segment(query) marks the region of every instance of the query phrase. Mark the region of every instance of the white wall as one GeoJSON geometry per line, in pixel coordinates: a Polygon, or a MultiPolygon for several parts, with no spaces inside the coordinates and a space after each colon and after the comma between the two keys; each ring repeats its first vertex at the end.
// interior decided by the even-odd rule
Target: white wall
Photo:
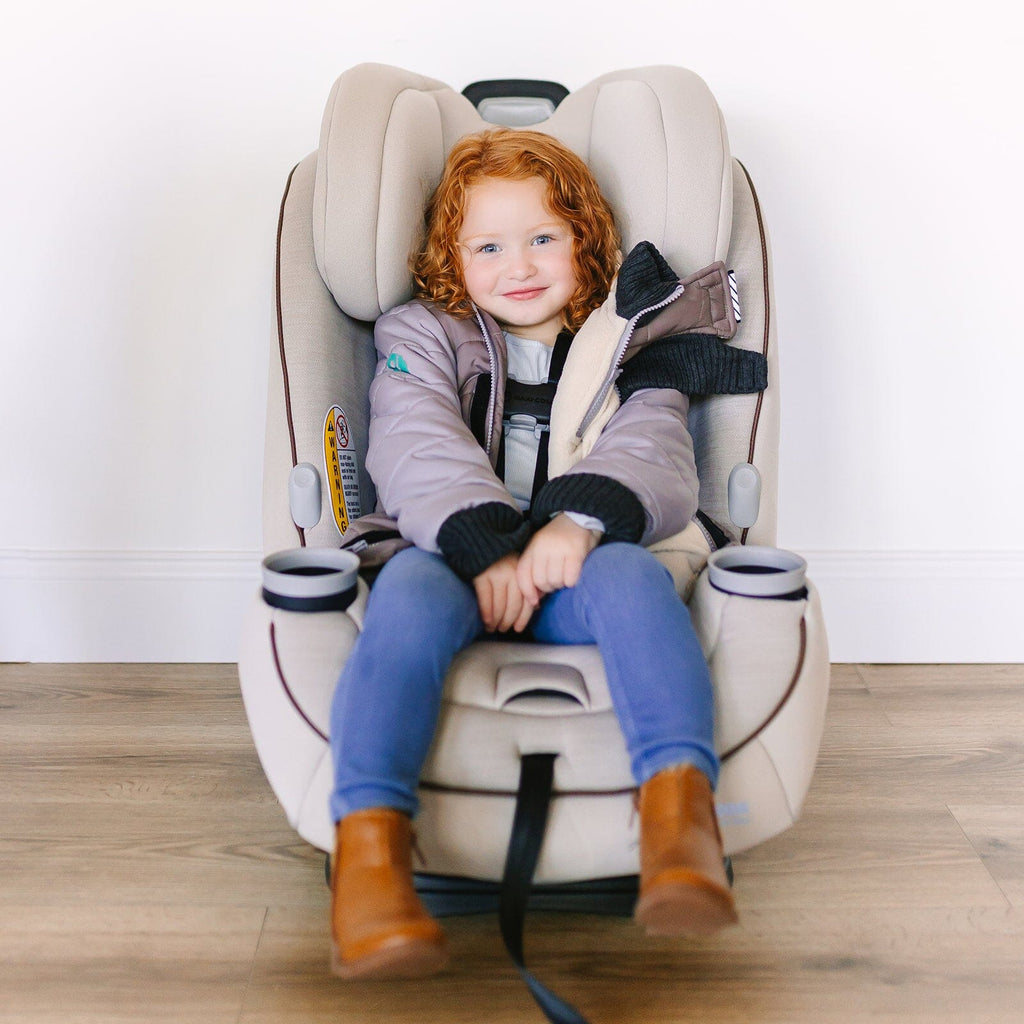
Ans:
{"type": "Polygon", "coordinates": [[[779,541],[806,554],[823,596],[835,660],[1023,660],[1024,640],[1016,621],[1024,575],[1022,446],[1017,410],[1024,367],[1016,294],[1022,279],[1022,136],[1020,122],[1024,13],[994,0],[954,9],[922,2],[864,0],[841,9],[814,0],[592,3],[344,2],[45,0],[7,13],[0,43],[0,205],[0,338],[0,658],[11,660],[234,660],[240,616],[254,585],[260,545],[260,474],[273,245],[279,196],[291,165],[316,145],[321,108],[336,74],[364,60],[399,64],[460,86],[489,77],[548,77],[574,88],[614,68],[661,63],[688,65],[707,80],[725,112],[734,149],[754,176],[772,231],[785,392],[779,541]]]}

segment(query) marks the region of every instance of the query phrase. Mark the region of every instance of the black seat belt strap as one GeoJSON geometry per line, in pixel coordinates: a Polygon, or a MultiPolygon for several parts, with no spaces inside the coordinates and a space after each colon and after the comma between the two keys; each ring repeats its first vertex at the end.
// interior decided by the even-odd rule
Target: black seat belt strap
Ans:
{"type": "Polygon", "coordinates": [[[555,343],[547,381],[557,383],[560,379],[574,335],[569,330],[564,330],[559,333],[555,343]]]}
{"type": "Polygon", "coordinates": [[[555,753],[525,754],[521,760],[520,778],[512,830],[501,887],[499,913],[500,927],[506,948],[538,1005],[552,1024],[587,1024],[586,1019],[574,1008],[544,986],[524,965],[523,934],[525,914],[545,830],[553,788],[555,753]]]}
{"type": "Polygon", "coordinates": [[[542,486],[547,482],[548,472],[549,429],[544,429],[541,433],[538,441],[537,458],[535,465],[534,477],[531,495],[531,504],[535,501],[542,486]]]}
{"type": "MultiPolygon", "coordinates": [[[[561,376],[574,335],[567,330],[562,330],[556,339],[549,368],[547,384],[557,386],[561,376]]],[[[548,458],[550,431],[546,429],[540,433],[538,450],[531,496],[531,504],[535,501],[541,488],[548,481],[548,458]]],[[[554,397],[554,388],[552,388],[545,423],[550,424],[551,403],[554,397]]]]}
{"type": "Polygon", "coordinates": [[[719,550],[731,544],[730,539],[723,529],[709,516],[701,510],[698,509],[695,517],[702,524],[715,546],[715,550],[719,550]]]}

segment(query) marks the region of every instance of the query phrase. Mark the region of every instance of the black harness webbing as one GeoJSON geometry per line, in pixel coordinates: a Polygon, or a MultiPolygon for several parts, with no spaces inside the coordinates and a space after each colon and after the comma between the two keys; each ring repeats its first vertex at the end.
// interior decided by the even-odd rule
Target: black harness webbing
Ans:
{"type": "Polygon", "coordinates": [[[553,788],[553,769],[555,753],[525,754],[521,760],[520,778],[510,842],[501,887],[499,911],[500,926],[506,949],[540,1008],[552,1024],[587,1024],[586,1019],[576,1009],[549,990],[525,967],[523,945],[524,918],[546,825],[553,788]]]}
{"type": "Polygon", "coordinates": [[[531,497],[531,505],[542,486],[547,482],[550,414],[555,394],[574,335],[567,330],[563,330],[556,338],[546,383],[526,384],[508,378],[504,399],[502,440],[497,469],[498,476],[504,479],[504,445],[505,429],[514,415],[530,415],[539,429],[538,448],[531,497]]]}
{"type": "Polygon", "coordinates": [[[727,546],[731,543],[730,539],[718,524],[709,516],[701,510],[697,510],[696,516],[711,538],[715,546],[715,550],[723,548],[727,546]]]}

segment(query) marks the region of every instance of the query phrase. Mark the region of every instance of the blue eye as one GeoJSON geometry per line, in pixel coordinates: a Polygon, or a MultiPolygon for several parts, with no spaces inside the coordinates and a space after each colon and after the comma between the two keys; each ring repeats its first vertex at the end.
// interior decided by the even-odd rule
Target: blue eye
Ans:
{"type": "Polygon", "coordinates": [[[542,245],[550,242],[554,240],[551,235],[543,234],[545,235],[540,235],[535,238],[532,243],[534,245],[542,245]]]}
{"type": "Polygon", "coordinates": [[[478,248],[477,252],[488,254],[496,253],[500,250],[496,243],[486,243],[478,248]]]}

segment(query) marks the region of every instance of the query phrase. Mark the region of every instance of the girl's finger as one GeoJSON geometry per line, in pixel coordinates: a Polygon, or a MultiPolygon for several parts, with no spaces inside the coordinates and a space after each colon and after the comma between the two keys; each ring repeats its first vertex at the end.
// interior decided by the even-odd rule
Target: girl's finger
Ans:
{"type": "Polygon", "coordinates": [[[524,631],[531,619],[535,607],[524,599],[520,613],[512,627],[516,633],[524,631]]]}
{"type": "Polygon", "coordinates": [[[522,596],[515,578],[513,574],[508,581],[505,593],[505,603],[500,623],[500,629],[507,632],[518,619],[522,608],[522,596]]]}
{"type": "Polygon", "coordinates": [[[517,567],[516,580],[527,604],[535,608],[539,602],[540,596],[533,578],[533,565],[534,559],[528,550],[520,559],[517,567]]]}
{"type": "Polygon", "coordinates": [[[486,576],[474,581],[481,618],[487,631],[493,631],[493,592],[490,581],[486,576]]]}

